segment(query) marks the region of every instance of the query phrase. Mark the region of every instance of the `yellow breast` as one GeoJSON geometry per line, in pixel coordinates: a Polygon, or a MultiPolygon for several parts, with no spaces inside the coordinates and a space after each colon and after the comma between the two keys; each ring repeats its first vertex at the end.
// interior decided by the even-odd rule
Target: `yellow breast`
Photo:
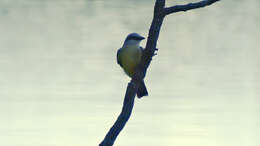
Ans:
{"type": "Polygon", "coordinates": [[[135,72],[136,67],[139,63],[141,59],[142,53],[142,49],[141,51],[140,47],[136,46],[127,46],[129,47],[122,48],[121,53],[122,56],[121,57],[122,65],[125,72],[128,76],[132,77],[135,72]]]}

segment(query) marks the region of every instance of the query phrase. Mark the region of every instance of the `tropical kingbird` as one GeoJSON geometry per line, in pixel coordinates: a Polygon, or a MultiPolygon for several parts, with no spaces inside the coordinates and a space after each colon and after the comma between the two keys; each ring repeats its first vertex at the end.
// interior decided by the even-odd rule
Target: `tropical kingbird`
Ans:
{"type": "MultiPolygon", "coordinates": [[[[136,33],[130,33],[126,38],[122,47],[117,52],[117,63],[122,67],[124,71],[128,76],[132,78],[135,72],[137,66],[141,60],[143,49],[140,45],[141,40],[145,39],[144,37],[136,33]]],[[[144,96],[147,96],[148,94],[144,81],[142,81],[137,91],[137,97],[140,98],[144,96]]]]}

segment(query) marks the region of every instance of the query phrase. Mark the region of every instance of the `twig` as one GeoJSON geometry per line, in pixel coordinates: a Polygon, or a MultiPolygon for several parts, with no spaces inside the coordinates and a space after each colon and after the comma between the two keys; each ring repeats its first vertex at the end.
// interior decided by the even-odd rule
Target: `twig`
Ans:
{"type": "Polygon", "coordinates": [[[212,4],[218,1],[221,1],[219,0],[202,0],[202,1],[194,3],[190,3],[185,5],[176,5],[171,7],[165,8],[164,13],[166,14],[164,15],[168,15],[170,14],[182,11],[186,11],[190,10],[204,7],[212,4]]]}

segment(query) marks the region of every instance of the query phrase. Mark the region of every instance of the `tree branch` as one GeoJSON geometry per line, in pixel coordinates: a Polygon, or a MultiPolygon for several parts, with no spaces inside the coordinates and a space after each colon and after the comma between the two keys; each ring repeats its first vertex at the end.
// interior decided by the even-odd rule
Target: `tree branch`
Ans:
{"type": "Polygon", "coordinates": [[[165,4],[165,0],[156,0],[156,2],[154,8],[154,15],[152,23],[149,32],[148,40],[141,60],[131,81],[128,85],[124,100],[124,102],[122,110],[118,118],[107,134],[104,139],[99,146],[111,146],[113,145],[115,140],[120,132],[123,128],[131,115],[134,104],[134,100],[140,83],[142,81],[145,76],[148,67],[151,61],[154,54],[160,30],[163,20],[164,16],[163,12],[165,4]]]}
{"type": "Polygon", "coordinates": [[[193,3],[185,5],[179,5],[167,8],[165,8],[165,0],[156,0],[154,8],[154,14],[153,18],[152,23],[149,30],[148,38],[141,61],[137,67],[134,75],[127,87],[122,110],[119,116],[113,126],[112,126],[102,142],[98,145],[101,146],[112,146],[117,137],[121,131],[124,127],[131,115],[134,104],[134,101],[139,85],[144,78],[146,74],[146,72],[154,55],[156,49],[157,41],[159,37],[161,26],[166,15],[177,12],[181,11],[185,11],[206,6],[218,1],[219,0],[204,0],[200,2],[196,3],[193,3]]]}
{"type": "Polygon", "coordinates": [[[99,146],[112,146],[116,138],[125,125],[131,115],[134,104],[134,100],[140,83],[142,81],[145,76],[148,67],[151,61],[153,55],[155,51],[156,45],[159,35],[160,30],[164,16],[163,11],[165,4],[165,0],[156,0],[155,6],[154,9],[154,16],[149,32],[148,40],[141,61],[137,68],[137,69],[131,81],[128,85],[124,100],[124,102],[122,110],[118,118],[114,124],[105,137],[105,138],[99,146]]]}
{"type": "Polygon", "coordinates": [[[170,7],[164,9],[165,16],[166,15],[167,15],[178,12],[182,11],[186,11],[190,10],[204,7],[212,4],[218,1],[221,1],[219,0],[202,0],[202,1],[194,3],[190,3],[185,5],[177,5],[170,7]]]}
{"type": "Polygon", "coordinates": [[[135,85],[131,82],[128,85],[124,100],[123,107],[121,112],[118,118],[105,137],[105,138],[99,146],[111,146],[113,145],[116,138],[119,134],[120,132],[123,128],[130,117],[131,115],[134,104],[134,100],[136,95],[137,89],[135,85]]]}

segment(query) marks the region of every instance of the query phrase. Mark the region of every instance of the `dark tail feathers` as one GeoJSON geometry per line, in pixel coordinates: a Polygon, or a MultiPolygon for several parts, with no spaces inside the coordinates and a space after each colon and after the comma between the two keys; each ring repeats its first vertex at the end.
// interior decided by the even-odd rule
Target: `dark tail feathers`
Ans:
{"type": "Polygon", "coordinates": [[[144,96],[148,96],[148,92],[145,85],[144,81],[143,80],[139,86],[137,93],[137,97],[140,98],[144,96]]]}

